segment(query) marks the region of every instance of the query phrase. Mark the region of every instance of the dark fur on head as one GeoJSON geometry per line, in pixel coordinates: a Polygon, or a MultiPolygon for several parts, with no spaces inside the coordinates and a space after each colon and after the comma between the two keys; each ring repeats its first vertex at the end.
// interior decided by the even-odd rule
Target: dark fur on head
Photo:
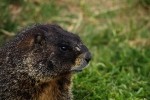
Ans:
{"type": "Polygon", "coordinates": [[[22,100],[27,99],[39,99],[46,100],[45,98],[60,100],[69,100],[71,99],[69,87],[70,87],[71,76],[72,72],[80,71],[90,60],[91,56],[87,48],[83,44],[78,36],[62,29],[60,26],[56,25],[44,24],[46,25],[36,25],[22,31],[17,35],[15,39],[9,42],[4,46],[0,50],[0,71],[1,69],[0,78],[0,98],[9,100],[20,99],[22,100]],[[55,93],[52,88],[54,87],[58,91],[55,93]],[[49,96],[53,94],[53,98],[49,96]],[[45,93],[46,90],[49,93],[45,93]],[[61,92],[58,95],[57,92],[61,92]],[[53,91],[54,93],[49,92],[53,91]]]}

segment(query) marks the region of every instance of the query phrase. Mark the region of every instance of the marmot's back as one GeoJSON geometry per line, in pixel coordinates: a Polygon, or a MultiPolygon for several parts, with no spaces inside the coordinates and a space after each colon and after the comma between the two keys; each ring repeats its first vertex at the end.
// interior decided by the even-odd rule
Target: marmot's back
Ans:
{"type": "Polygon", "coordinates": [[[71,78],[72,72],[76,72],[80,71],[87,65],[91,58],[91,56],[87,48],[83,44],[78,36],[72,33],[68,32],[64,30],[60,27],[56,25],[51,25],[48,24],[44,25],[36,25],[29,28],[23,30],[11,41],[5,44],[0,50],[0,100],[69,100],[72,98],[70,86],[71,82],[71,78]]]}

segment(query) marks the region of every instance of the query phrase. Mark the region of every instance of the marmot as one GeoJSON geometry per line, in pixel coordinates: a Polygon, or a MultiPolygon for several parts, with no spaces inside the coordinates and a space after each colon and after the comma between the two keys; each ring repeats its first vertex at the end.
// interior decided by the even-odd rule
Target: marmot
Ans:
{"type": "Polygon", "coordinates": [[[47,24],[38,24],[40,25],[35,25],[26,29],[22,30],[15,38],[0,48],[0,100],[72,100],[71,85],[71,77],[74,72],[80,71],[87,65],[91,58],[91,54],[87,48],[82,42],[80,38],[76,35],[70,32],[66,31],[57,25],[47,24]]]}

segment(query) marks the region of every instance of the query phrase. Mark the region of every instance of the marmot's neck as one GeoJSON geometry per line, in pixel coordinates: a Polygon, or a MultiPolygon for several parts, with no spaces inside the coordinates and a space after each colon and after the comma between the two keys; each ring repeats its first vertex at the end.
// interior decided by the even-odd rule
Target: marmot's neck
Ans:
{"type": "Polygon", "coordinates": [[[38,94],[37,98],[39,98],[36,100],[70,100],[73,98],[69,96],[73,96],[71,94],[71,75],[69,74],[66,75],[64,75],[50,81],[45,83],[39,84],[39,86],[40,90],[38,90],[38,94]]]}

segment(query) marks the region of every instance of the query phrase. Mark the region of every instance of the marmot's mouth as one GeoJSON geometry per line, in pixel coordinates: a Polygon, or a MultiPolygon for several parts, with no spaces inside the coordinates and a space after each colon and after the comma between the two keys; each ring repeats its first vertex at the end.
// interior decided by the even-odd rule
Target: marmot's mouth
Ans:
{"type": "Polygon", "coordinates": [[[71,68],[71,71],[74,72],[81,72],[83,69],[88,63],[86,60],[82,59],[82,61],[81,59],[79,64],[77,64],[71,68]]]}
{"type": "Polygon", "coordinates": [[[88,65],[88,64],[91,59],[91,54],[89,52],[85,52],[87,53],[84,53],[78,56],[75,61],[75,64],[71,69],[72,72],[81,72],[86,65],[88,65]]]}

